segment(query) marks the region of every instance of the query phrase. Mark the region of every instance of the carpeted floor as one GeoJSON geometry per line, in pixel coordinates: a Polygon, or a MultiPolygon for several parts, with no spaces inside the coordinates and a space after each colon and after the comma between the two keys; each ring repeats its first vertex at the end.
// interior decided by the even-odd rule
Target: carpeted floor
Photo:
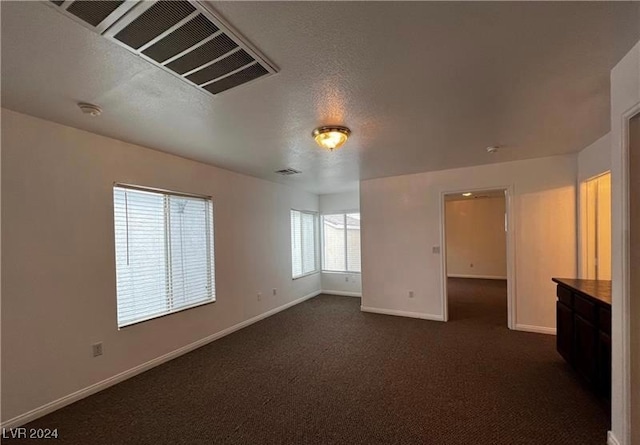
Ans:
{"type": "MultiPolygon", "coordinates": [[[[606,412],[555,351],[555,336],[509,331],[506,327],[505,283],[485,280],[450,280],[450,323],[442,323],[359,312],[359,298],[322,295],[33,422],[27,427],[58,428],[60,438],[55,443],[98,445],[137,444],[464,444],[483,445],[547,444],[605,445],[608,422],[606,412]]],[[[17,440],[2,440],[3,444],[28,443],[17,440]]]]}

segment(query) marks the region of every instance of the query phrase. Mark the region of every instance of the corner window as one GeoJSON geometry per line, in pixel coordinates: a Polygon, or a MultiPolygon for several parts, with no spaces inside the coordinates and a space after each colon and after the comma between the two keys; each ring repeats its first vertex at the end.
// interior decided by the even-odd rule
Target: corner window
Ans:
{"type": "Polygon", "coordinates": [[[210,198],[187,195],[123,185],[116,185],[113,190],[117,292],[117,314],[118,326],[122,327],[215,301],[213,230],[213,205],[210,198]]]}
{"type": "Polygon", "coordinates": [[[318,271],[317,224],[317,213],[294,210],[291,210],[291,238],[292,260],[292,277],[295,279],[318,271]]]}
{"type": "Polygon", "coordinates": [[[360,213],[348,213],[342,214],[323,215],[322,220],[323,260],[323,271],[334,272],[361,272],[360,235],[360,213]]]}

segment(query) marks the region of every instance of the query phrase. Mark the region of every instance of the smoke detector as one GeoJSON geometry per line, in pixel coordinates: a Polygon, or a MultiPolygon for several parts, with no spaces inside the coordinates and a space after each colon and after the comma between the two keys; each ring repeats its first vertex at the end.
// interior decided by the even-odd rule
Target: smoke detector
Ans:
{"type": "Polygon", "coordinates": [[[101,108],[95,105],[87,103],[78,103],[78,106],[83,113],[91,116],[94,117],[100,116],[102,112],[101,108]]]}
{"type": "Polygon", "coordinates": [[[498,151],[499,147],[500,146],[490,146],[486,148],[487,153],[492,154],[496,153],[498,151]]]}

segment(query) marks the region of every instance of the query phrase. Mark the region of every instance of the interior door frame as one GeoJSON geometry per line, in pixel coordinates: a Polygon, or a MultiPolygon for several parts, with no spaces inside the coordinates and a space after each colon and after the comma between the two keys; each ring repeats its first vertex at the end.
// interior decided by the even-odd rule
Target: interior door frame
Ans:
{"type": "Polygon", "coordinates": [[[441,248],[440,252],[441,260],[441,297],[443,308],[443,321],[447,322],[449,318],[448,309],[447,258],[445,208],[446,203],[445,199],[447,195],[469,192],[493,191],[500,190],[505,191],[506,237],[507,281],[507,327],[512,330],[517,329],[516,281],[515,248],[515,230],[514,191],[514,187],[512,183],[509,185],[503,185],[469,188],[459,189],[461,188],[442,190],[440,194],[440,244],[441,248]]]}
{"type": "MultiPolygon", "coordinates": [[[[620,384],[623,397],[621,401],[611,400],[614,404],[618,403],[621,409],[623,418],[622,440],[629,444],[631,437],[632,417],[631,408],[632,404],[631,387],[632,371],[631,367],[632,355],[638,353],[631,350],[631,284],[630,280],[631,268],[630,243],[631,218],[630,211],[630,189],[631,185],[630,170],[630,146],[631,142],[630,133],[630,121],[640,115],[640,103],[637,103],[622,114],[622,138],[621,142],[622,148],[620,179],[621,203],[620,214],[622,229],[619,234],[612,231],[612,236],[617,236],[621,246],[622,257],[620,275],[621,281],[617,284],[620,288],[620,305],[616,307],[618,301],[613,301],[612,310],[621,314],[621,337],[612,336],[614,352],[616,342],[620,342],[620,347],[622,354],[620,365],[622,369],[622,380],[620,384]]],[[[640,424],[633,427],[640,428],[640,424]]]]}

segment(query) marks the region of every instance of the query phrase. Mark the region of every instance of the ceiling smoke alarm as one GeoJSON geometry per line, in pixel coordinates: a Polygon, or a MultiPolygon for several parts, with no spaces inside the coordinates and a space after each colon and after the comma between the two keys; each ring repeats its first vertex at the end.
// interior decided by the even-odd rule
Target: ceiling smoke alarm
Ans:
{"type": "Polygon", "coordinates": [[[95,105],[86,103],[78,103],[78,106],[83,113],[95,117],[99,116],[102,112],[101,108],[95,105]]]}

